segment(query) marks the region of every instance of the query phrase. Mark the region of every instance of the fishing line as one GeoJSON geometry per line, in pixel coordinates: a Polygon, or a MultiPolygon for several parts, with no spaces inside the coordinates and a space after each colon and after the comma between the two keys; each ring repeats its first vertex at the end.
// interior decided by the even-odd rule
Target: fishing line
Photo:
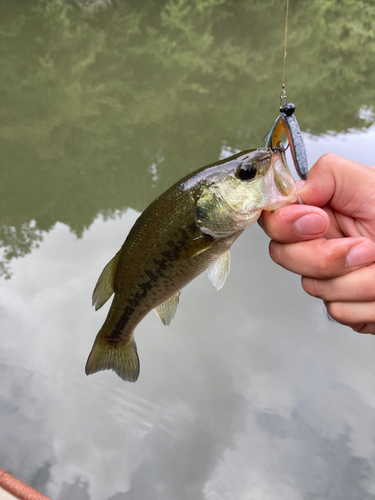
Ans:
{"type": "Polygon", "coordinates": [[[286,99],[287,97],[285,89],[285,76],[286,70],[287,42],[288,17],[289,5],[289,0],[286,0],[286,14],[285,23],[284,44],[283,69],[282,82],[281,86],[282,88],[279,98],[280,100],[280,108],[282,108],[285,104],[286,99]]]}

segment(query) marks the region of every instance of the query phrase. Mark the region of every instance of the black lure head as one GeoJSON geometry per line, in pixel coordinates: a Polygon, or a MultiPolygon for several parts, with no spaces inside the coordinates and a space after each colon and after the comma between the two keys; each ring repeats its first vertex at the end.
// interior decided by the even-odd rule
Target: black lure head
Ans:
{"type": "Polygon", "coordinates": [[[285,106],[281,107],[280,108],[280,113],[284,113],[287,116],[291,116],[294,114],[295,110],[295,105],[292,103],[287,103],[285,106]]]}

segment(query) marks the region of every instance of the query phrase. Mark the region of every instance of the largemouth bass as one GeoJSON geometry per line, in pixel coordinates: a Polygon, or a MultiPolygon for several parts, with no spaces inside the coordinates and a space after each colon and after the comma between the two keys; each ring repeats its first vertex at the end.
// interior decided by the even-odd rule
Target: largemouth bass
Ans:
{"type": "Polygon", "coordinates": [[[230,247],[246,228],[255,223],[263,210],[272,210],[297,201],[294,181],[287,165],[283,149],[262,148],[255,150],[248,150],[202,168],[183,178],[156,199],[138,218],[120,250],[102,271],[93,294],[93,303],[97,311],[114,293],[114,298],[107,317],[97,336],[86,365],[86,375],[102,370],[112,369],[124,380],[135,382],[139,375],[140,366],[134,336],[134,329],[150,310],[155,309],[164,324],[168,325],[175,314],[181,289],[210,266],[209,277],[218,290],[222,287],[229,272],[230,260],[230,247]]]}

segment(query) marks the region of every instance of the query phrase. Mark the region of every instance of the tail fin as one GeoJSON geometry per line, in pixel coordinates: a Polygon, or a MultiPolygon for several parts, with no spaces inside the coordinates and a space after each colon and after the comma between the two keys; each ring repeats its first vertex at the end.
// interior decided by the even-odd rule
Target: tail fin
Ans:
{"type": "Polygon", "coordinates": [[[136,344],[133,337],[131,343],[121,343],[111,344],[105,339],[96,339],[93,347],[87,361],[85,371],[87,376],[98,371],[110,369],[114,370],[123,380],[133,382],[137,380],[139,375],[140,367],[136,344]]]}

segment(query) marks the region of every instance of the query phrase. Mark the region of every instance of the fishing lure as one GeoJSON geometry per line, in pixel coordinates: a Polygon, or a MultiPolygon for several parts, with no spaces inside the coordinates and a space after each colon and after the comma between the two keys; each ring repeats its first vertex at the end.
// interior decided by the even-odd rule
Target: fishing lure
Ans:
{"type": "Polygon", "coordinates": [[[298,174],[301,179],[306,180],[308,172],[307,156],[305,147],[301,132],[296,117],[294,116],[295,108],[295,104],[289,103],[281,107],[280,108],[280,114],[275,121],[269,132],[266,135],[266,148],[274,149],[279,141],[284,130],[285,130],[290,147],[294,164],[298,174]]]}

